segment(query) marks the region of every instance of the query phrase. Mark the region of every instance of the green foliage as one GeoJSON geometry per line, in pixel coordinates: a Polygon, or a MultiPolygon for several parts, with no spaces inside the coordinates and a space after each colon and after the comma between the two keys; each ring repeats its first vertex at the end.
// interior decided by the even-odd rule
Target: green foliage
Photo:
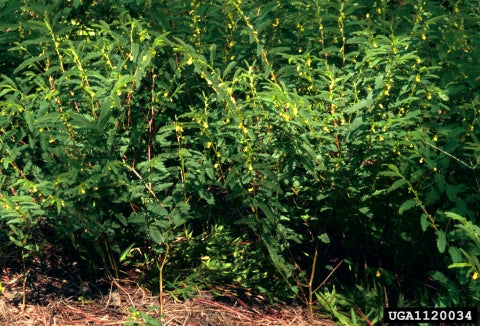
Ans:
{"type": "Polygon", "coordinates": [[[191,1],[49,2],[38,1],[5,1],[0,49],[9,51],[1,60],[0,105],[0,183],[0,231],[12,244],[29,253],[38,251],[42,243],[59,239],[62,245],[70,245],[95,271],[100,267],[116,268],[116,262],[142,260],[165,271],[168,287],[180,289],[179,282],[193,283],[200,275],[206,286],[223,282],[260,291],[271,299],[296,298],[310,305],[314,296],[341,321],[347,317],[336,310],[346,310],[355,322],[380,320],[381,305],[468,305],[478,301],[479,189],[477,173],[480,157],[478,95],[479,57],[478,8],[471,2],[443,1],[372,1],[362,4],[348,0],[334,2],[325,0],[277,1],[191,1]],[[345,293],[337,304],[334,284],[345,293]],[[131,248],[139,248],[143,258],[130,255],[131,248]],[[47,230],[51,237],[42,239],[37,230],[47,230]],[[345,258],[346,265],[336,270],[335,262],[345,258]]]}
{"type": "MultiPolygon", "coordinates": [[[[130,314],[130,316],[128,320],[125,324],[125,325],[134,326],[146,325],[151,326],[160,326],[163,324],[155,318],[148,314],[144,312],[135,310],[135,309],[131,307],[129,308],[130,314]]],[[[150,309],[152,310],[156,310],[155,307],[154,309],[150,309]]]]}

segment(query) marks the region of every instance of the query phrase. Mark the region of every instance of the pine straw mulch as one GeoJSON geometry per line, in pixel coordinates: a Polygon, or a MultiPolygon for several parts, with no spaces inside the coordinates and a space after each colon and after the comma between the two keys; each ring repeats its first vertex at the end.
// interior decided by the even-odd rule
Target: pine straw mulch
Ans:
{"type": "MultiPolygon", "coordinates": [[[[95,282],[83,282],[71,273],[64,273],[55,277],[47,276],[38,269],[30,269],[25,280],[22,273],[14,272],[8,268],[2,267],[0,283],[3,287],[0,296],[0,325],[70,326],[83,325],[129,325],[145,325],[141,313],[154,317],[158,317],[159,297],[151,294],[136,283],[137,276],[133,270],[119,279],[103,278],[95,282]],[[134,320],[135,313],[132,313],[132,308],[139,312],[138,319],[134,320]],[[23,291],[25,287],[26,301],[23,306],[23,291]],[[152,311],[152,307],[158,308],[152,311]]],[[[169,295],[164,295],[164,317],[161,325],[170,326],[178,326],[249,325],[268,326],[275,325],[311,325],[307,312],[303,307],[284,305],[266,305],[254,300],[243,300],[233,294],[226,294],[219,297],[212,297],[212,291],[199,291],[199,296],[183,301],[175,300],[169,295]]],[[[317,318],[313,325],[332,326],[336,324],[327,319],[317,318]]]]}

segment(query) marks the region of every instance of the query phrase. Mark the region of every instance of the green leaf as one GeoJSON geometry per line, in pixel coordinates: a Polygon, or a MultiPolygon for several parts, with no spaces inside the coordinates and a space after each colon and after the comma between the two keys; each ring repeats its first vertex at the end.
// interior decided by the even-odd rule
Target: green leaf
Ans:
{"type": "Polygon", "coordinates": [[[61,212],[62,208],[62,200],[57,198],[54,199],[56,205],[56,209],[58,216],[61,212]]]}
{"type": "Polygon", "coordinates": [[[122,223],[123,226],[127,226],[128,224],[126,217],[122,214],[124,213],[118,213],[114,216],[116,216],[118,220],[122,223]]]}
{"type": "Polygon", "coordinates": [[[445,232],[441,230],[437,230],[435,233],[437,236],[437,247],[440,253],[442,253],[445,251],[446,247],[446,236],[445,232]]]}
{"type": "Polygon", "coordinates": [[[214,66],[216,51],[216,45],[214,42],[210,47],[210,64],[213,68],[214,66]]]}
{"type": "MultiPolygon", "coordinates": [[[[15,69],[13,73],[17,73],[26,67],[34,66],[37,63],[45,59],[47,55],[45,54],[43,54],[41,55],[29,58],[25,60],[15,69]]],[[[40,63],[39,65],[41,65],[40,63]]]]}
{"type": "Polygon", "coordinates": [[[222,78],[225,78],[228,74],[236,65],[236,61],[233,61],[229,63],[225,69],[222,75],[222,78]]]}
{"type": "Polygon", "coordinates": [[[318,236],[318,238],[319,240],[326,244],[329,244],[330,243],[330,239],[327,233],[323,233],[318,236]]]}
{"type": "Polygon", "coordinates": [[[366,129],[365,126],[365,124],[363,120],[363,116],[361,115],[357,116],[356,116],[354,120],[351,123],[349,127],[349,131],[350,130],[347,136],[347,141],[351,140],[351,139],[355,138],[357,131],[361,131],[362,129],[366,129]]]}
{"type": "Polygon", "coordinates": [[[408,183],[403,179],[398,179],[400,180],[396,180],[387,190],[387,192],[391,192],[404,185],[408,183]]]}
{"type": "Polygon", "coordinates": [[[399,209],[399,214],[401,215],[406,211],[416,206],[417,205],[417,201],[414,199],[409,199],[402,204],[399,209]]]}
{"type": "Polygon", "coordinates": [[[139,48],[140,48],[138,43],[133,43],[131,46],[131,51],[130,56],[131,54],[130,61],[135,62],[137,61],[137,59],[139,52],[139,48]]]}
{"type": "Polygon", "coordinates": [[[449,279],[441,272],[440,271],[436,271],[432,273],[431,272],[431,277],[435,280],[441,282],[439,283],[445,284],[449,283],[449,279]]]}
{"type": "MultiPolygon", "coordinates": [[[[351,114],[356,112],[366,107],[368,107],[372,105],[373,103],[372,93],[370,92],[367,98],[361,100],[350,107],[344,110],[346,114],[351,114]]],[[[351,125],[350,127],[353,129],[353,128],[351,125]]]]}
{"type": "Polygon", "coordinates": [[[449,99],[449,97],[446,93],[442,92],[439,92],[438,94],[441,99],[441,100],[446,101],[450,100],[449,99]]]}
{"type": "Polygon", "coordinates": [[[275,215],[269,207],[265,204],[261,202],[258,202],[257,205],[257,207],[261,209],[268,219],[273,222],[276,221],[275,215]]]}
{"type": "Polygon", "coordinates": [[[448,266],[449,269],[454,268],[460,268],[469,267],[473,267],[471,263],[465,262],[461,263],[461,262],[457,263],[453,263],[449,265],[448,266]]]}
{"type": "Polygon", "coordinates": [[[9,219],[6,223],[7,225],[18,224],[25,224],[25,222],[24,218],[20,217],[16,217],[18,218],[9,219]]]}
{"type": "Polygon", "coordinates": [[[23,247],[25,245],[22,243],[23,242],[19,240],[10,235],[9,236],[9,240],[17,246],[19,247],[23,247]]]}
{"type": "Polygon", "coordinates": [[[378,173],[380,174],[378,175],[389,177],[398,177],[398,173],[391,171],[382,171],[378,173]]]}
{"type": "Polygon", "coordinates": [[[431,224],[430,220],[427,214],[423,213],[422,214],[420,220],[421,228],[424,233],[431,224]]]}
{"type": "Polygon", "coordinates": [[[370,218],[373,218],[373,214],[370,208],[371,207],[362,207],[358,209],[360,210],[359,211],[363,214],[370,218]]]}
{"type": "Polygon", "coordinates": [[[446,184],[445,190],[448,198],[450,201],[455,202],[457,198],[457,193],[459,189],[459,187],[452,185],[446,184]]]}
{"type": "Polygon", "coordinates": [[[168,216],[168,210],[159,203],[154,203],[146,205],[148,210],[148,211],[153,213],[159,218],[160,218],[168,216]]]}
{"type": "Polygon", "coordinates": [[[398,167],[392,164],[387,164],[387,166],[390,170],[394,172],[399,176],[401,176],[400,171],[399,172],[398,167]]]}
{"type": "Polygon", "coordinates": [[[225,180],[224,186],[225,188],[229,187],[233,187],[233,184],[237,182],[238,182],[240,173],[240,171],[242,167],[241,165],[236,165],[230,170],[225,180]]]}
{"type": "Polygon", "coordinates": [[[456,213],[452,212],[445,212],[445,215],[450,218],[461,222],[467,222],[466,218],[463,217],[456,213]]]}
{"type": "Polygon", "coordinates": [[[153,226],[152,226],[148,228],[149,234],[153,241],[158,244],[161,244],[165,242],[165,238],[162,234],[158,229],[157,227],[153,226]]]}
{"type": "Polygon", "coordinates": [[[384,84],[383,77],[384,79],[384,74],[379,74],[375,79],[375,89],[377,90],[383,88],[384,84]]]}
{"type": "Polygon", "coordinates": [[[119,261],[122,262],[125,260],[128,255],[129,255],[130,251],[135,244],[136,243],[133,243],[129,245],[121,254],[119,258],[119,261]]]}
{"type": "Polygon", "coordinates": [[[458,248],[454,246],[450,246],[448,250],[449,253],[451,258],[454,263],[456,262],[460,262],[463,258],[461,252],[458,248]]]}
{"type": "Polygon", "coordinates": [[[4,157],[3,160],[3,165],[5,170],[8,169],[9,163],[10,165],[11,159],[8,157],[4,157]]]}
{"type": "Polygon", "coordinates": [[[439,190],[443,192],[445,190],[446,184],[444,176],[439,174],[435,174],[434,177],[436,183],[439,190]]]}

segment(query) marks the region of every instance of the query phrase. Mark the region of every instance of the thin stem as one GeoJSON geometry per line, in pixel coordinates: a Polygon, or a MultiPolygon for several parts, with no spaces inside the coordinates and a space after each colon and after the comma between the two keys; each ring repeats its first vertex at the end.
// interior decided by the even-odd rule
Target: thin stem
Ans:
{"type": "Polygon", "coordinates": [[[159,312],[160,318],[163,318],[164,307],[163,300],[163,293],[164,295],[163,286],[163,273],[164,267],[168,259],[168,258],[170,247],[168,243],[166,246],[166,251],[161,263],[159,267],[158,263],[157,261],[157,266],[159,270],[159,312]]]}
{"type": "Polygon", "coordinates": [[[313,295],[314,291],[313,290],[313,285],[316,267],[317,258],[318,254],[318,249],[316,246],[315,249],[312,265],[312,268],[310,277],[308,285],[308,305],[309,313],[311,324],[312,325],[314,324],[313,305],[313,295]]]}

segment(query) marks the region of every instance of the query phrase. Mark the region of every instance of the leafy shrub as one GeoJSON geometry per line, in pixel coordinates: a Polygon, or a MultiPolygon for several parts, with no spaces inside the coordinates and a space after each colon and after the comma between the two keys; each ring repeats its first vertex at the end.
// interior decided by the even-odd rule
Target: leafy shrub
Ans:
{"type": "Polygon", "coordinates": [[[478,66],[478,12],[473,4],[429,1],[373,1],[364,6],[349,0],[340,2],[303,0],[294,2],[268,1],[259,4],[248,1],[179,1],[99,3],[76,1],[68,5],[29,2],[17,11],[9,1],[8,10],[19,23],[15,33],[1,39],[1,46],[11,49],[5,62],[16,64],[13,70],[3,64],[1,88],[1,230],[13,244],[33,253],[41,242],[34,228],[42,226],[73,247],[94,270],[103,265],[115,270],[118,260],[125,260],[133,247],[141,248],[144,260],[157,266],[161,283],[164,271],[188,270],[182,277],[203,275],[206,283],[225,282],[255,289],[274,299],[298,298],[312,307],[314,295],[325,305],[337,302],[334,284],[340,284],[355,311],[366,311],[369,319],[380,320],[380,305],[466,305],[478,299],[478,131],[478,66]],[[45,13],[45,8],[59,12],[52,20],[45,13]],[[461,289],[453,297],[441,289],[461,289]],[[88,19],[76,18],[80,10],[88,19]]]}

